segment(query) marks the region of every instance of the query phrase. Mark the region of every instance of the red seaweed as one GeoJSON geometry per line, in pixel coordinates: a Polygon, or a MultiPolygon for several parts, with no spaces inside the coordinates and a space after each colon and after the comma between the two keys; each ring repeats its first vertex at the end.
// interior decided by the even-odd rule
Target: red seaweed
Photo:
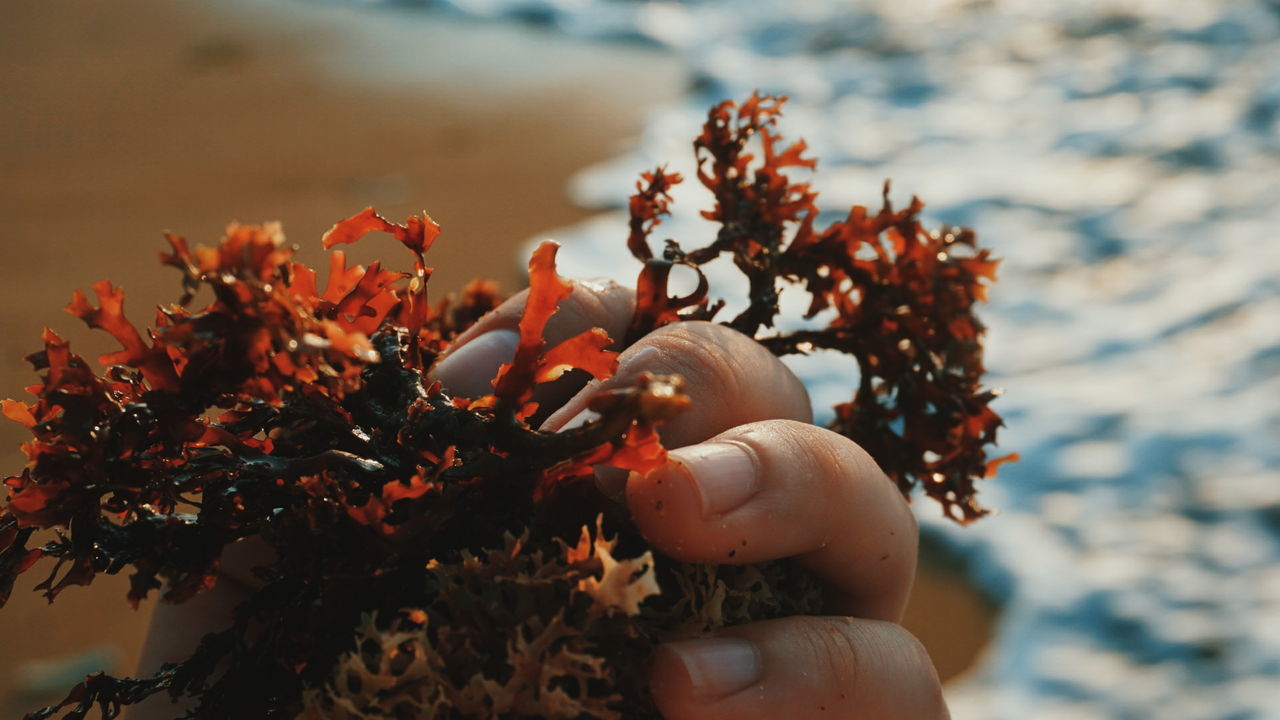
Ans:
{"type": "MultiPolygon", "coordinates": [[[[3,481],[9,493],[0,513],[0,606],[21,573],[52,564],[39,589],[50,599],[103,573],[131,572],[128,600],[136,605],[158,589],[166,602],[183,602],[218,583],[222,553],[232,543],[256,537],[275,552],[253,571],[261,584],[188,658],[139,679],[90,675],[58,704],[27,716],[82,718],[96,706],[106,718],[156,692],[197,699],[191,717],[351,718],[404,716],[410,709],[435,708],[445,717],[655,718],[640,668],[662,638],[704,634],[727,624],[822,610],[822,591],[810,573],[788,562],[718,568],[680,564],[650,551],[620,507],[602,496],[593,481],[593,466],[604,464],[644,473],[666,461],[657,428],[689,405],[680,378],[650,376],[592,400],[599,419],[560,434],[530,428],[536,387],[575,369],[605,380],[617,367],[609,336],[597,328],[547,348],[542,331],[571,286],[555,273],[555,244],[540,245],[530,261],[530,287],[514,359],[497,372],[490,395],[454,398],[427,371],[453,340],[501,301],[494,284],[475,280],[459,296],[429,304],[426,255],[441,229],[426,213],[396,225],[369,209],[336,224],[322,239],[331,259],[323,290],[313,270],[295,262],[278,225],[232,225],[217,246],[192,246],[174,235],[160,261],[181,273],[182,294],[144,333],[124,316],[124,292],[105,281],[94,286],[96,305],[77,290],[67,311],[121,343],[94,368],[50,330],[29,360],[41,377],[32,402],[4,400],[3,415],[31,430],[25,469],[3,481]],[[350,265],[336,247],[372,232],[391,233],[413,256],[409,272],[350,265]],[[190,307],[201,287],[213,293],[209,305],[190,307]]],[[[843,220],[817,230],[816,192],[786,174],[816,167],[802,143],[784,144],[775,127],[784,99],[758,95],[714,107],[697,141],[698,179],[715,197],[706,217],[720,226],[714,243],[688,252],[672,239],[656,254],[648,241],[671,206],[670,188],[682,178],[661,168],[643,175],[632,198],[628,248],[642,262],[627,343],[670,321],[714,318],[722,309],[700,267],[726,253],[750,282],[746,308],[726,323],[780,355],[822,348],[849,353],[861,369],[850,401],[835,408],[834,429],[863,444],[905,493],[918,484],[954,518],[966,522],[984,514],[973,484],[1008,459],[985,456],[1002,421],[988,406],[996,393],[981,387],[983,326],[972,313],[997,265],[969,230],[923,230],[918,200],[895,211],[886,198],[877,214],[855,206],[843,220]],[[810,316],[830,314],[826,327],[786,333],[774,330],[780,292],[807,292],[810,316]],[[667,281],[676,265],[697,270],[698,287],[686,296],[670,296],[667,281]]]]}

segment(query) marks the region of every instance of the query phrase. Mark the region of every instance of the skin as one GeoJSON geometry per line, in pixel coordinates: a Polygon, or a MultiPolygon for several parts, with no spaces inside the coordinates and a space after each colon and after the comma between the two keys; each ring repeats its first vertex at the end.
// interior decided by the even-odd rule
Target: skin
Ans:
{"type": "MultiPolygon", "coordinates": [[[[917,527],[905,501],[868,455],[852,441],[813,425],[808,395],[795,375],[755,342],[721,325],[690,321],[658,329],[622,351],[617,375],[603,383],[562,382],[544,392],[542,403],[560,407],[541,426],[553,432],[576,420],[596,392],[628,384],[642,371],[685,376],[693,408],[662,428],[663,441],[672,450],[668,464],[645,476],[598,472],[603,490],[625,502],[642,534],[656,549],[678,559],[697,562],[746,563],[788,557],[812,569],[825,582],[835,616],[786,618],[724,629],[716,638],[671,643],[657,649],[649,679],[656,703],[667,720],[772,720],[777,718],[849,720],[949,718],[936,672],[921,644],[899,625],[916,568],[917,527]]],[[[186,605],[158,607],[140,669],[147,673],[164,661],[186,656],[202,633],[223,624],[252,581],[246,570],[264,550],[246,545],[224,562],[226,581],[186,605]]],[[[495,331],[514,331],[525,301],[521,293],[481,320],[458,340],[432,373],[448,388],[481,388],[511,353],[495,331]]],[[[549,323],[545,336],[553,344],[592,327],[602,327],[613,337],[621,337],[634,308],[633,292],[614,283],[580,282],[549,323]]],[[[175,707],[162,698],[136,709],[131,720],[172,717],[175,707]]]]}

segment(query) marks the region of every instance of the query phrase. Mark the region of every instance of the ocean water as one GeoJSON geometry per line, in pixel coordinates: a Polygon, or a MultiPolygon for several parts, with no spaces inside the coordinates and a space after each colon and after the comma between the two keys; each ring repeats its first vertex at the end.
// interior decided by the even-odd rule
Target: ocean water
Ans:
{"type": "MultiPolygon", "coordinates": [[[[790,95],[782,132],[807,139],[820,162],[814,181],[834,218],[854,203],[878,207],[881,182],[892,177],[896,202],[923,197],[927,222],[969,225],[1005,261],[988,307],[990,384],[1004,388],[1002,447],[1024,457],[982,488],[983,500],[1001,513],[963,530],[942,520],[932,502],[916,503],[925,529],[970,559],[977,583],[1002,605],[998,635],[973,675],[949,696],[957,718],[1280,718],[1280,201],[1280,3],[1275,0],[971,0],[689,0],[437,0],[426,4],[474,17],[520,18],[573,35],[659,45],[680,59],[693,81],[684,100],[651,110],[638,144],[610,162],[583,170],[571,189],[578,201],[603,210],[599,219],[559,232],[565,274],[635,276],[624,250],[624,203],[638,172],[663,162],[691,175],[690,142],[711,103],[759,90],[790,95]]],[[[660,233],[696,247],[714,231],[695,214],[709,199],[688,182],[660,233]]],[[[796,364],[820,407],[846,398],[850,367],[814,356],[796,364]]]]}

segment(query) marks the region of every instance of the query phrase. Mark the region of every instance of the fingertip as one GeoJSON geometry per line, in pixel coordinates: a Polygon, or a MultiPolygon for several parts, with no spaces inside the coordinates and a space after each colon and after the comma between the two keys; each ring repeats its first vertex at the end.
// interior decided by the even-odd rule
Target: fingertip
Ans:
{"type": "Polygon", "coordinates": [[[503,364],[511,362],[520,340],[520,334],[514,330],[502,328],[491,330],[475,337],[446,355],[431,372],[431,376],[440,382],[449,393],[461,397],[476,398],[492,392],[492,381],[503,364]]]}
{"type": "Polygon", "coordinates": [[[547,329],[548,339],[556,342],[576,335],[586,329],[597,327],[603,329],[617,345],[621,341],[635,308],[635,291],[608,279],[570,279],[572,287],[570,296],[561,303],[556,314],[550,319],[547,329]]]}
{"type": "Polygon", "coordinates": [[[671,461],[645,475],[633,472],[628,478],[625,493],[628,510],[642,536],[657,550],[679,561],[696,562],[704,541],[696,527],[701,520],[697,509],[699,505],[698,492],[687,470],[677,463],[671,461]]]}

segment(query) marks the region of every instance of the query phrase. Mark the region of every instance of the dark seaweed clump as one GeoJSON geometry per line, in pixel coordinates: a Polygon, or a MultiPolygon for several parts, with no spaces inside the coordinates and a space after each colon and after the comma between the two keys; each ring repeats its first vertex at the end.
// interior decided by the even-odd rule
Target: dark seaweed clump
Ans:
{"type": "MultiPolygon", "coordinates": [[[[173,235],[162,261],[180,272],[184,294],[143,333],[123,315],[123,292],[106,282],[95,285],[96,305],[78,291],[67,310],[118,339],[123,349],[100,357],[100,373],[50,330],[29,360],[41,375],[34,402],[4,401],[3,414],[31,429],[26,469],[5,481],[9,496],[0,510],[0,605],[8,598],[18,575],[42,564],[53,566],[39,588],[51,601],[67,588],[128,569],[134,605],[153,591],[178,604],[219,582],[219,560],[229,544],[251,539],[267,548],[254,572],[259,586],[189,657],[146,678],[87,677],[59,704],[27,716],[81,718],[97,706],[106,718],[154,693],[194,697],[193,718],[656,718],[640,672],[654,643],[752,620],[821,610],[820,590],[811,576],[788,563],[704,567],[676,563],[649,550],[620,508],[600,496],[591,469],[601,463],[646,473],[666,459],[656,428],[688,404],[679,378],[651,377],[593,402],[602,418],[567,433],[544,433],[529,427],[535,387],[575,369],[606,379],[617,365],[609,336],[596,329],[547,348],[541,330],[571,289],[555,272],[553,243],[534,252],[519,348],[483,398],[455,397],[428,379],[427,371],[454,339],[501,300],[492,284],[476,280],[458,298],[428,303],[425,256],[440,230],[426,213],[395,225],[368,209],[335,225],[323,239],[327,249],[377,231],[393,234],[413,255],[410,272],[347,265],[342,251],[331,251],[327,281],[294,260],[278,226],[232,226],[216,247],[195,247],[173,235]],[[189,307],[201,287],[213,292],[206,308],[189,307]]],[[[833,428],[866,447],[905,493],[918,483],[955,519],[966,522],[983,515],[972,484],[1001,463],[985,455],[1001,423],[981,382],[983,328],[972,312],[997,267],[969,230],[923,230],[919,202],[875,212],[855,206],[844,220],[818,231],[816,194],[784,172],[814,166],[802,142],[784,145],[774,129],[782,99],[755,96],[713,108],[696,145],[700,180],[716,198],[706,216],[721,228],[713,244],[688,251],[669,239],[659,256],[649,246],[680,177],[660,168],[643,176],[631,201],[630,250],[640,261],[638,304],[627,341],[675,320],[718,318],[707,278],[688,296],[670,296],[666,279],[677,264],[694,268],[726,254],[750,282],[747,309],[725,322],[778,354],[833,348],[855,357],[861,372],[851,401],[837,407],[833,428]],[[783,289],[808,293],[810,317],[833,308],[828,326],[784,335],[772,330],[783,289]]]]}

